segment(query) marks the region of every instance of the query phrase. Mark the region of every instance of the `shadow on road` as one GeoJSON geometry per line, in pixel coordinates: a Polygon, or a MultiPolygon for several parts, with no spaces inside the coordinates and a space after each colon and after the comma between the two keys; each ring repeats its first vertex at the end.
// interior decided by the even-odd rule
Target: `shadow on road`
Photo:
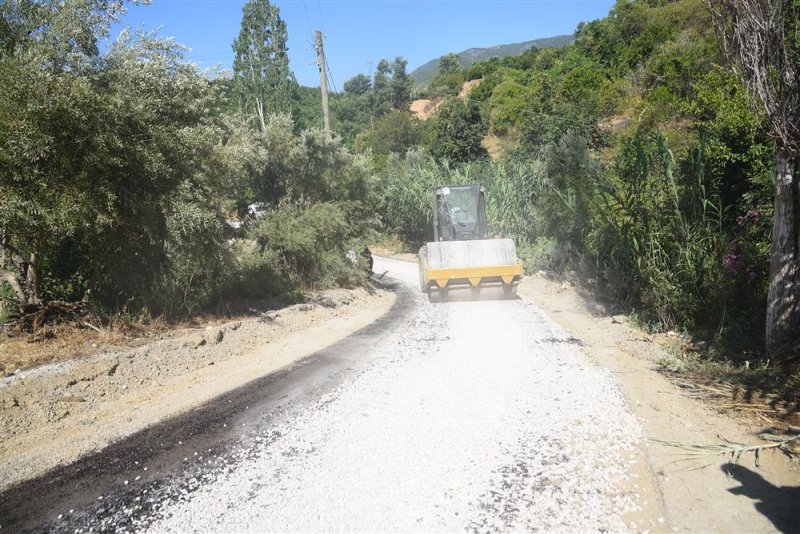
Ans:
{"type": "Polygon", "coordinates": [[[759,474],[738,464],[728,463],[722,466],[722,470],[730,477],[738,481],[741,486],[727,490],[733,494],[745,496],[755,500],[755,508],[772,522],[776,529],[782,532],[800,532],[800,487],[782,486],[776,486],[766,480],[759,474]]]}

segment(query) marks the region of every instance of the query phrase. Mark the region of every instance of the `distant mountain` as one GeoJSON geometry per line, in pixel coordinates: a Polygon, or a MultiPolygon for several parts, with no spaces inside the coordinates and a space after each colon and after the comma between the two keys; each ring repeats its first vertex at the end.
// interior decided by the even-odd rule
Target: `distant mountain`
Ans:
{"type": "MultiPolygon", "coordinates": [[[[487,48],[471,48],[463,51],[458,54],[462,68],[466,68],[477,62],[485,61],[493,57],[504,57],[520,55],[526,50],[535,46],[540,48],[559,47],[572,43],[574,39],[574,35],[561,35],[553,37],[542,38],[524,42],[501,45],[487,48]]],[[[431,81],[437,72],[439,58],[435,58],[411,72],[417,85],[425,85],[431,81]]]]}

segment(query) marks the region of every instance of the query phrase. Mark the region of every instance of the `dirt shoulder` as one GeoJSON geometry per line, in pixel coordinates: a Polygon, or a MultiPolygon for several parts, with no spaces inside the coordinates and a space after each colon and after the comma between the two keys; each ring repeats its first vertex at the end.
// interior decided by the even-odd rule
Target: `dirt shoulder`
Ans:
{"type": "Polygon", "coordinates": [[[760,427],[748,419],[737,420],[713,410],[711,406],[688,396],[656,369],[658,361],[665,356],[664,349],[648,337],[627,325],[623,318],[609,316],[602,307],[583,297],[569,284],[550,280],[542,276],[525,277],[520,287],[519,296],[535,303],[555,321],[584,343],[587,356],[613,373],[621,390],[643,426],[649,441],[642,454],[644,465],[639,477],[644,487],[635,489],[644,495],[644,508],[652,507],[655,501],[662,512],[665,523],[646,527],[652,530],[742,532],[797,531],[800,527],[800,462],[774,450],[761,453],[760,467],[755,467],[753,454],[743,456],[735,466],[729,456],[708,457],[701,460],[684,461],[688,456],[680,449],[659,444],[655,440],[681,443],[718,444],[724,439],[740,443],[764,443],[757,437],[760,427]]]}
{"type": "Polygon", "coordinates": [[[357,289],[324,292],[312,302],[294,305],[253,318],[179,332],[169,339],[35,368],[0,379],[0,487],[0,492],[20,482],[42,474],[59,465],[66,464],[165,419],[187,411],[213,398],[310,355],[350,335],[386,313],[395,301],[395,294],[386,291],[357,289]]]}

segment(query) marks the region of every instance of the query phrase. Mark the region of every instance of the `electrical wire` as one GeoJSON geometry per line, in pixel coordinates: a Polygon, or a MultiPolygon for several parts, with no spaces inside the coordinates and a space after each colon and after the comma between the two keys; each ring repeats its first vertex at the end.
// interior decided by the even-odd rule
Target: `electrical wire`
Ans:
{"type": "Polygon", "coordinates": [[[326,71],[327,75],[329,78],[334,89],[334,93],[338,93],[336,86],[327,58],[327,56],[325,56],[326,71]]]}
{"type": "Polygon", "coordinates": [[[321,27],[323,34],[327,33],[326,32],[323,18],[322,14],[321,5],[319,0],[317,0],[317,4],[320,21],[321,27]]]}
{"type": "Polygon", "coordinates": [[[312,40],[313,42],[314,38],[314,32],[310,23],[310,19],[308,13],[307,7],[305,1],[306,0],[302,0],[302,3],[308,27],[312,40]]]}

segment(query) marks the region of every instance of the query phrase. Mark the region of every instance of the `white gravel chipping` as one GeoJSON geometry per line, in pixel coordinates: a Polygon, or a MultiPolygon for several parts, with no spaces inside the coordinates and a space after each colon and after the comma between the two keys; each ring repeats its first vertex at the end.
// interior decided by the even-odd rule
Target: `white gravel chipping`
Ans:
{"type": "MultiPolygon", "coordinates": [[[[629,477],[633,450],[642,441],[642,431],[607,371],[586,361],[578,344],[525,300],[431,303],[418,294],[412,316],[398,324],[374,349],[377,357],[367,371],[348,380],[299,417],[270,428],[260,448],[243,453],[237,463],[200,489],[156,507],[157,520],[149,524],[150,531],[366,531],[541,530],[571,532],[578,530],[628,530],[622,515],[636,509],[635,496],[621,491],[620,482],[629,477]]],[[[374,269],[416,287],[417,265],[378,259],[374,269]]]]}

